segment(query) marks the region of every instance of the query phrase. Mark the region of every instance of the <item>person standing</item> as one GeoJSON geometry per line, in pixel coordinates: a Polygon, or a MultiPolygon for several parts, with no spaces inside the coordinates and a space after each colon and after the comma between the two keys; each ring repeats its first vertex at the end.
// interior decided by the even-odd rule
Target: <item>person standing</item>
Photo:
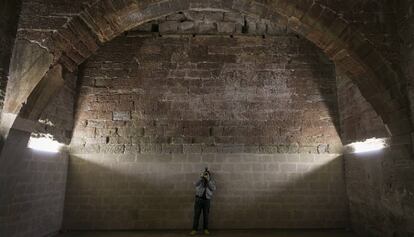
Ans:
{"type": "Polygon", "coordinates": [[[212,179],[211,174],[207,167],[204,172],[201,173],[200,178],[195,185],[196,194],[195,198],[194,211],[193,226],[190,235],[194,235],[197,233],[201,212],[203,212],[203,230],[204,234],[209,235],[210,233],[208,229],[208,218],[210,206],[210,201],[213,195],[213,193],[216,189],[215,181],[212,179]]]}

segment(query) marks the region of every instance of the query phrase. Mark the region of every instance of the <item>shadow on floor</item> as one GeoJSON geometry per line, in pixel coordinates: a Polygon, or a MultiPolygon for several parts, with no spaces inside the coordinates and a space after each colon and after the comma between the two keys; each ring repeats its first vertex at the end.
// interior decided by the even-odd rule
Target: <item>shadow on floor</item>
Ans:
{"type": "MultiPolygon", "coordinates": [[[[218,230],[216,231],[212,231],[211,236],[224,237],[258,237],[256,236],[265,237],[357,237],[357,235],[350,231],[344,230],[218,230]]],[[[179,231],[173,230],[175,231],[72,231],[62,234],[57,235],[54,237],[124,237],[171,237],[188,236],[189,231],[179,231]]],[[[203,236],[200,232],[197,236],[203,236]]]]}

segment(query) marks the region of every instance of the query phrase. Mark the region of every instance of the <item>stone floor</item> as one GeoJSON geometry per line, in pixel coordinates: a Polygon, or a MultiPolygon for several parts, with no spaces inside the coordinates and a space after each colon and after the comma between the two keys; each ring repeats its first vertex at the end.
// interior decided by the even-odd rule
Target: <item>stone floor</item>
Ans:
{"type": "MultiPolygon", "coordinates": [[[[343,230],[231,230],[233,231],[227,230],[226,231],[222,230],[223,231],[212,231],[211,236],[222,237],[292,237],[358,237],[351,232],[343,230]]],[[[189,231],[85,231],[79,232],[69,232],[55,236],[56,237],[177,237],[188,236],[189,231]]],[[[197,235],[202,237],[202,234],[197,235]]]]}

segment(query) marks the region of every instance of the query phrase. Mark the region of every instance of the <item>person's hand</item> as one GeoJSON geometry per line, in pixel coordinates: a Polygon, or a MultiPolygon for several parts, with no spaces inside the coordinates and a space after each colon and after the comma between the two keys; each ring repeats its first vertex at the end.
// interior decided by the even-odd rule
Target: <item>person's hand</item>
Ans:
{"type": "Polygon", "coordinates": [[[208,173],[204,173],[203,176],[203,178],[207,180],[208,182],[210,179],[210,175],[208,173]]]}

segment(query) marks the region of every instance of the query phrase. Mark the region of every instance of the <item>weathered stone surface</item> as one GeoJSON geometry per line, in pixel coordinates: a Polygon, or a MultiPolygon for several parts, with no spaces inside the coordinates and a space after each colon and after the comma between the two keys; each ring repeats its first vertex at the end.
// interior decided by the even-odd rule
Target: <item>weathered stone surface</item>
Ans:
{"type": "Polygon", "coordinates": [[[380,236],[409,236],[413,234],[413,193],[412,182],[413,178],[412,171],[414,167],[414,163],[409,152],[402,152],[400,146],[394,146],[389,149],[377,152],[357,154],[347,154],[345,157],[345,163],[347,190],[350,206],[351,221],[354,229],[361,234],[365,235],[380,236]],[[380,219],[381,225],[377,225],[380,219]]]}
{"type": "Polygon", "coordinates": [[[259,37],[230,38],[217,36],[159,37],[154,40],[152,36],[135,38],[126,37],[115,41],[103,48],[99,57],[93,58],[86,64],[82,73],[81,92],[78,104],[77,123],[73,139],[84,138],[83,129],[96,129],[91,139],[85,140],[84,144],[98,144],[101,148],[112,145],[114,140],[121,145],[141,144],[141,152],[150,153],[164,152],[171,153],[179,152],[224,153],[255,152],[262,153],[295,153],[306,150],[315,153],[331,153],[329,147],[335,147],[341,144],[336,127],[338,120],[336,101],[336,88],[332,64],[326,59],[320,62],[318,50],[307,42],[294,36],[285,36],[263,39],[259,37]],[[139,61],[140,67],[135,67],[131,62],[139,61]],[[109,137],[109,142],[102,142],[101,138],[109,137]],[[116,128],[116,132],[107,132],[111,128],[116,128]],[[174,145],[185,146],[181,148],[174,145]]]}
{"type": "Polygon", "coordinates": [[[348,77],[339,71],[337,71],[338,99],[338,103],[341,121],[341,139],[344,144],[348,144],[357,141],[362,141],[374,137],[380,138],[389,136],[386,128],[382,120],[367,101],[363,98],[360,92],[348,77]]]}
{"type": "Polygon", "coordinates": [[[8,113],[18,113],[21,107],[26,101],[30,94],[46,73],[52,63],[53,57],[48,51],[37,44],[26,40],[18,40],[13,51],[13,56],[11,60],[10,71],[10,79],[7,88],[6,98],[4,107],[4,111],[8,113]],[[20,93],[15,93],[17,91],[20,93]]]}
{"type": "Polygon", "coordinates": [[[219,22],[217,26],[219,34],[220,33],[225,33],[230,34],[234,33],[236,28],[235,29],[235,24],[231,22],[219,22]]]}
{"type": "MultiPolygon", "coordinates": [[[[340,123],[344,125],[341,132],[344,142],[371,136],[384,136],[384,126],[380,118],[387,123],[393,134],[399,133],[396,144],[401,144],[400,139],[411,135],[406,91],[413,97],[412,88],[405,87],[412,84],[412,1],[191,1],[188,0],[161,1],[85,1],[86,0],[60,1],[57,3],[53,0],[23,1],[23,10],[19,22],[19,36],[48,49],[69,70],[77,70],[78,64],[81,63],[98,47],[96,41],[105,42],[118,35],[125,29],[147,19],[192,8],[199,9],[219,10],[220,12],[197,12],[193,14],[179,13],[166,19],[170,21],[179,21],[189,14],[193,23],[181,23],[178,29],[189,34],[203,33],[216,34],[218,29],[216,22],[236,23],[235,34],[284,34],[289,19],[289,26],[323,49],[328,56],[339,60],[335,61],[357,85],[362,94],[354,86],[348,87],[348,93],[339,91],[346,99],[339,103],[346,109],[340,115],[345,115],[340,123]],[[237,15],[240,10],[250,16],[267,17],[271,22],[285,22],[276,26],[260,21],[253,23],[240,18],[237,15]],[[75,15],[78,15],[86,5],[86,10],[80,14],[87,25],[86,29],[74,21],[69,24],[71,33],[66,34],[68,29],[61,26],[75,15]],[[56,44],[57,40],[51,40],[51,31],[59,30],[58,37],[63,35],[64,44],[56,44]],[[234,7],[236,11],[235,16],[231,12],[221,12],[234,7]],[[372,104],[376,114],[362,97],[372,104]],[[293,16],[287,20],[285,16],[293,16]]],[[[150,153],[175,152],[231,153],[240,151],[259,153],[324,151],[325,143],[295,146],[295,139],[288,141],[291,144],[279,144],[286,136],[272,136],[271,141],[277,144],[269,144],[270,137],[255,137],[255,139],[249,140],[242,136],[232,136],[232,131],[223,129],[229,124],[209,125],[215,129],[208,130],[198,128],[182,129],[179,123],[177,128],[151,118],[149,122],[143,118],[168,110],[168,104],[155,104],[149,108],[125,102],[132,100],[129,94],[124,98],[125,87],[116,91],[118,94],[114,96],[97,96],[100,109],[106,112],[87,111],[78,118],[83,121],[76,125],[98,130],[86,134],[100,137],[76,138],[74,140],[81,140],[82,151],[100,153],[101,146],[123,147],[125,153],[132,151],[142,152],[139,144],[145,144],[143,150],[150,153]],[[131,140],[131,136],[124,136],[125,132],[117,128],[131,126],[143,131],[143,136],[131,140]],[[131,120],[113,121],[112,110],[131,111],[131,120]],[[216,142],[204,134],[213,134],[221,144],[213,144],[216,142]],[[182,131],[185,136],[165,138],[182,131]],[[204,136],[193,136],[190,131],[193,129],[204,136]],[[164,134],[152,140],[148,137],[164,134]],[[93,141],[98,144],[87,144],[93,141]]],[[[387,157],[381,160],[387,164],[382,166],[374,164],[372,170],[370,165],[354,166],[362,175],[350,176],[360,183],[355,190],[364,190],[365,192],[351,200],[352,220],[356,229],[364,230],[364,235],[410,236],[412,231],[412,201],[400,193],[410,193],[410,169],[406,158],[402,159],[398,153],[387,154],[387,157]],[[388,186],[388,182],[382,186],[385,191],[396,195],[391,197],[375,188],[385,181],[391,171],[402,175],[398,181],[391,183],[399,187],[398,192],[388,186]],[[373,180],[365,179],[366,173],[369,173],[373,180]],[[379,197],[391,201],[376,200],[379,197]],[[399,209],[400,203],[406,209],[399,209]],[[406,213],[404,216],[395,213],[406,213]]],[[[111,79],[99,78],[99,75],[88,75],[95,78],[89,82],[92,88],[84,89],[82,93],[88,90],[99,95],[109,85],[117,83],[118,86],[142,85],[143,78],[185,78],[186,82],[167,98],[173,101],[180,98],[171,95],[187,92],[191,94],[202,94],[213,86],[206,78],[221,79],[220,67],[211,62],[216,57],[225,64],[243,63],[263,60],[250,58],[258,49],[246,48],[243,57],[232,57],[232,43],[221,47],[205,47],[190,53],[183,50],[172,55],[170,59],[162,58],[162,53],[166,49],[161,47],[149,48],[133,56],[127,64],[135,67],[150,68],[146,71],[130,71],[123,77],[119,65],[114,64],[113,71],[104,66],[103,69],[111,79]],[[162,63],[148,66],[149,58],[161,58],[162,63]],[[189,57],[190,64],[175,65],[175,61],[186,62],[189,57]],[[157,71],[158,68],[168,68],[168,73],[157,71]],[[195,80],[202,80],[201,87],[195,80]],[[213,52],[214,57],[205,55],[213,52]],[[192,63],[196,62],[197,66],[192,68],[192,63]],[[130,78],[141,78],[133,81],[130,78]],[[139,56],[146,55],[144,59],[139,56]]],[[[272,70],[295,70],[294,74],[309,77],[309,72],[298,70],[298,67],[304,66],[291,57],[287,63],[273,62],[272,70]]],[[[240,85],[250,85],[251,81],[237,82],[234,78],[244,78],[238,74],[231,78],[233,84],[226,89],[237,88],[240,85]]],[[[51,108],[46,116],[63,110],[68,118],[73,116],[62,107],[49,106],[51,108]]],[[[316,95],[307,96],[312,103],[321,103],[320,96],[316,95]]],[[[288,53],[301,51],[302,48],[277,49],[288,53]]],[[[303,133],[314,134],[316,140],[318,131],[307,129],[303,133]]],[[[241,97],[235,93],[224,98],[228,100],[241,97]]],[[[229,108],[240,108],[241,103],[232,103],[229,108]]],[[[296,132],[290,129],[279,131],[284,134],[296,132]]],[[[147,26],[146,31],[152,31],[158,27],[147,26]]],[[[306,128],[321,124],[301,124],[306,128]]],[[[102,151],[120,151],[102,147],[102,151]]],[[[258,130],[263,131],[269,128],[259,126],[258,130]]],[[[253,110],[258,106],[255,104],[248,106],[253,110]]],[[[199,109],[201,102],[193,101],[199,109]]],[[[307,114],[303,116],[318,116],[321,114],[307,114]]],[[[63,119],[62,124],[67,124],[69,119],[63,119]]],[[[73,95],[73,90],[63,95],[73,95]]],[[[137,95],[143,92],[141,90],[134,91],[137,95]]],[[[173,113],[173,116],[182,116],[179,113],[173,113]]],[[[308,84],[301,85],[308,89],[308,84]]],[[[290,45],[290,41],[282,44],[290,45]]]]}
{"type": "Polygon", "coordinates": [[[113,114],[113,120],[116,121],[126,121],[131,120],[131,116],[130,111],[114,111],[113,114]]]}
{"type": "Polygon", "coordinates": [[[280,154],[273,155],[245,154],[167,154],[111,155],[89,154],[72,156],[69,169],[68,186],[65,207],[64,229],[90,229],[97,228],[120,229],[186,229],[191,223],[194,201],[194,192],[193,183],[198,179],[200,171],[206,166],[210,168],[217,185],[217,190],[211,204],[211,229],[254,228],[340,228],[347,225],[347,207],[342,170],[342,158],[334,155],[308,155],[304,156],[297,154],[288,155],[280,154]],[[115,206],[126,207],[114,210],[115,206]],[[111,212],[110,216],[101,214],[111,212]]]}
{"type": "Polygon", "coordinates": [[[58,64],[51,68],[37,85],[29,96],[28,101],[22,108],[20,112],[19,116],[23,118],[27,118],[35,121],[38,120],[50,101],[58,95],[58,93],[62,88],[64,84],[64,80],[62,74],[62,65],[58,64]]]}
{"type": "Polygon", "coordinates": [[[159,33],[168,34],[184,33],[193,34],[202,34],[206,33],[213,34],[230,34],[269,35],[285,35],[287,31],[287,25],[284,25],[279,22],[275,22],[265,21],[257,18],[249,17],[240,13],[230,12],[213,12],[205,11],[201,12],[197,11],[183,11],[185,12],[177,13],[170,17],[169,16],[149,22],[134,29],[128,33],[130,36],[142,34],[144,32],[153,32],[153,25],[159,25],[159,33]]]}
{"type": "Polygon", "coordinates": [[[12,130],[9,135],[9,138],[4,145],[0,159],[0,192],[9,194],[0,196],[0,236],[44,236],[53,234],[60,230],[63,214],[63,205],[66,187],[66,178],[68,163],[68,158],[67,154],[59,153],[48,153],[36,151],[27,148],[27,141],[31,134],[20,131],[12,130]]]}
{"type": "Polygon", "coordinates": [[[7,83],[8,79],[9,65],[17,29],[17,24],[21,2],[12,0],[5,0],[0,3],[0,59],[0,112],[3,108],[3,105],[5,97],[7,83]]]}
{"type": "Polygon", "coordinates": [[[160,33],[175,32],[177,31],[179,24],[177,21],[167,21],[165,22],[164,22],[159,25],[159,29],[160,33]]]}

